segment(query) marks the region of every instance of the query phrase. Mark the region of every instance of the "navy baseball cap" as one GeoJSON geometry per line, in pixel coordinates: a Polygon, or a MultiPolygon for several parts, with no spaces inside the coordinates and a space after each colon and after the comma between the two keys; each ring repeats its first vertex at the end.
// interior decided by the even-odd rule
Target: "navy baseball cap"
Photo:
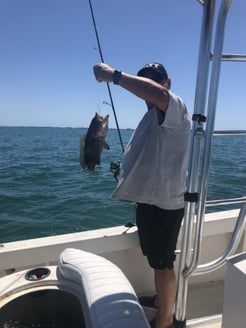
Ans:
{"type": "Polygon", "coordinates": [[[138,76],[147,77],[159,83],[160,82],[163,80],[164,80],[168,79],[168,75],[166,70],[162,64],[153,62],[155,63],[150,63],[146,64],[143,68],[139,70],[137,74],[138,76]]]}

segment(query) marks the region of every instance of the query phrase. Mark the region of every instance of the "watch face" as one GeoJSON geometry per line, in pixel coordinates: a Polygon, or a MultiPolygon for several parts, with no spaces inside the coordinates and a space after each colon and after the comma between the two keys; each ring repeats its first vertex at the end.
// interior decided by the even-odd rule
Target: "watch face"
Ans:
{"type": "Polygon", "coordinates": [[[121,71],[115,70],[113,74],[113,83],[115,84],[119,84],[119,81],[121,77],[121,71]]]}

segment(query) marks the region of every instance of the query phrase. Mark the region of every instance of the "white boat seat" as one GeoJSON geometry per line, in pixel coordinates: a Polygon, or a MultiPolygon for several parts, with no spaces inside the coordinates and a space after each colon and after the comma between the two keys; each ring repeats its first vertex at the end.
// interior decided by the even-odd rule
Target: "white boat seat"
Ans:
{"type": "Polygon", "coordinates": [[[58,269],[58,273],[62,278],[75,282],[81,290],[81,301],[85,322],[87,328],[150,328],[144,313],[133,288],[128,280],[121,270],[114,264],[108,260],[100,256],[87,252],[75,249],[69,248],[63,251],[60,255],[58,269]]]}

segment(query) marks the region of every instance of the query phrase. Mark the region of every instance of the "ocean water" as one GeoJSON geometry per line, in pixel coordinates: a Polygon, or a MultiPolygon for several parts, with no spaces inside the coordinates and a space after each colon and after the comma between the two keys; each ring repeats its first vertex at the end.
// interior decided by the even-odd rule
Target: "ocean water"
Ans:
{"type": "MultiPolygon", "coordinates": [[[[0,127],[0,239],[0,243],[39,237],[82,231],[120,225],[130,222],[135,222],[134,204],[114,201],[109,198],[116,186],[116,181],[110,171],[110,162],[122,160],[122,150],[119,140],[117,130],[109,129],[107,140],[110,146],[110,150],[104,150],[101,159],[101,164],[95,172],[89,172],[81,169],[79,162],[79,150],[80,136],[86,133],[86,129],[80,128],[50,128],[28,127],[0,127]]],[[[213,137],[213,149],[211,161],[208,194],[208,199],[216,199],[240,197],[246,194],[246,153],[246,135],[234,135],[226,136],[222,135],[213,137]]],[[[124,146],[132,134],[132,130],[121,130],[124,146]]]]}

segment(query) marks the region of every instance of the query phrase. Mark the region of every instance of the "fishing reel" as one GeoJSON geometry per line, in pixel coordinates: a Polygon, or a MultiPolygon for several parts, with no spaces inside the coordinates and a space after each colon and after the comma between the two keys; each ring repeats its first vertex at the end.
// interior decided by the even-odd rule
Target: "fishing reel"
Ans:
{"type": "Polygon", "coordinates": [[[116,161],[112,161],[110,164],[110,170],[113,174],[113,175],[117,182],[118,182],[118,176],[120,173],[120,162],[116,161]]]}

